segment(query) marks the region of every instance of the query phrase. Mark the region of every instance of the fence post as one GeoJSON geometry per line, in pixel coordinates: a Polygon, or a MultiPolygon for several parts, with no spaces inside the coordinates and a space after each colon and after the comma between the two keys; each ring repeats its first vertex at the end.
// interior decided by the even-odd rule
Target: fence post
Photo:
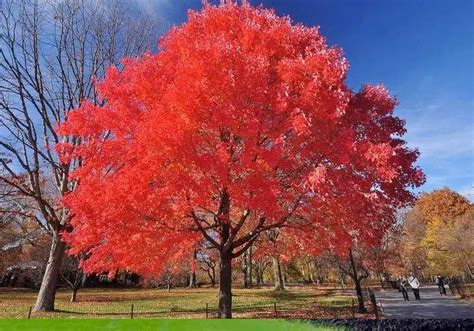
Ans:
{"type": "Polygon", "coordinates": [[[131,307],[131,319],[133,319],[134,315],[134,304],[132,304],[131,307]]]}
{"type": "Polygon", "coordinates": [[[206,303],[206,319],[208,319],[208,303],[206,303]]]}
{"type": "Polygon", "coordinates": [[[275,318],[278,319],[278,315],[277,306],[276,302],[274,302],[274,308],[275,318]]]}
{"type": "Polygon", "coordinates": [[[28,317],[29,320],[31,318],[32,306],[29,306],[28,317]]]}
{"type": "Polygon", "coordinates": [[[356,299],[352,298],[352,318],[355,319],[355,300],[356,299]]]}
{"type": "Polygon", "coordinates": [[[379,319],[378,309],[375,296],[372,290],[369,291],[370,299],[370,300],[372,304],[374,311],[376,319],[376,320],[380,320],[379,319]]]}

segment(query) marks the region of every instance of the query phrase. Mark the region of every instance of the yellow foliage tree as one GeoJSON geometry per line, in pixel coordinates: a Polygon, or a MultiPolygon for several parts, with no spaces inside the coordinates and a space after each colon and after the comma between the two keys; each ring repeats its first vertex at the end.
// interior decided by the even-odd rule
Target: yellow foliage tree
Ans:
{"type": "Polygon", "coordinates": [[[404,257],[406,267],[411,270],[426,271],[430,274],[459,274],[466,270],[472,275],[472,251],[469,247],[473,245],[472,237],[467,236],[470,230],[472,235],[472,204],[463,196],[447,188],[443,188],[432,192],[423,194],[416,202],[413,208],[404,216],[404,228],[402,242],[402,253],[404,257]]]}
{"type": "Polygon", "coordinates": [[[426,249],[427,254],[426,254],[429,270],[433,274],[444,274],[448,268],[449,261],[452,259],[452,255],[455,255],[456,252],[447,250],[442,243],[443,238],[451,233],[453,225],[451,223],[445,224],[440,218],[436,218],[427,224],[425,234],[421,241],[421,246],[426,249]]]}
{"type": "Polygon", "coordinates": [[[474,264],[474,206],[472,206],[462,215],[458,217],[448,229],[446,235],[441,237],[439,241],[440,242],[439,246],[445,251],[449,252],[448,269],[451,270],[457,270],[458,274],[461,270],[466,270],[471,278],[474,278],[473,268],[474,264]]]}

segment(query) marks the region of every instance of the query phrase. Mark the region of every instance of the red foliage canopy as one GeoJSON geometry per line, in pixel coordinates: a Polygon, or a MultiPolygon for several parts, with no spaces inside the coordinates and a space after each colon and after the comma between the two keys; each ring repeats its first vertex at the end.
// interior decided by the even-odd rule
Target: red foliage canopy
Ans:
{"type": "Polygon", "coordinates": [[[304,240],[323,234],[330,237],[335,248],[342,246],[355,237],[368,241],[378,239],[379,229],[392,222],[394,209],[413,200],[408,187],[419,186],[424,180],[424,174],[413,165],[419,153],[408,148],[400,137],[405,132],[404,122],[392,115],[396,102],[382,86],[364,86],[359,93],[353,93],[344,83],[348,66],[339,49],[329,47],[317,29],[294,24],[266,9],[228,3],[217,6],[206,5],[200,12],[190,12],[188,22],[173,29],[161,39],[159,52],[136,59],[125,59],[123,72],[112,67],[98,87],[105,104],[97,107],[86,101],[72,113],[59,130],[61,134],[81,137],[82,144],[78,147],[58,145],[64,163],[78,156],[84,165],[71,175],[79,181],[78,189],[67,197],[65,202],[73,214],[73,231],[65,236],[72,253],[89,252],[89,258],[83,263],[87,272],[124,268],[145,274],[158,273],[165,263],[189,253],[196,242],[204,238],[221,251],[228,248],[235,258],[262,232],[272,228],[290,229],[304,240]]]}

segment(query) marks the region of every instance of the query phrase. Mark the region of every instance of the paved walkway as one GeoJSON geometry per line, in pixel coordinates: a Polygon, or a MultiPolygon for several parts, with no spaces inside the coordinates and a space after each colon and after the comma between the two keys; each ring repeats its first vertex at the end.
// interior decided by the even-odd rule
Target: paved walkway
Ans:
{"type": "MultiPolygon", "coordinates": [[[[444,296],[440,295],[437,287],[433,286],[428,286],[420,288],[420,294],[421,300],[415,302],[413,293],[410,288],[408,292],[410,300],[407,302],[403,300],[402,293],[395,290],[391,290],[381,291],[376,293],[377,300],[381,302],[383,311],[386,318],[401,319],[468,319],[466,318],[474,319],[474,304],[463,301],[450,295],[444,296]]],[[[449,291],[447,287],[445,288],[449,291]]]]}

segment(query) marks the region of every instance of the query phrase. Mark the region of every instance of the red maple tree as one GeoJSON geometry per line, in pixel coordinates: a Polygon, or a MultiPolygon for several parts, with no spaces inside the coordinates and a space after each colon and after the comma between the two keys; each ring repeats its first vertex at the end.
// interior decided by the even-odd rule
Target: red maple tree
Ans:
{"type": "Polygon", "coordinates": [[[272,229],[307,228],[315,235],[323,231],[341,243],[357,236],[370,240],[381,222],[390,222],[390,212],[413,199],[408,187],[420,185],[424,179],[423,173],[413,165],[419,153],[408,148],[400,137],[405,131],[403,121],[392,115],[396,102],[382,86],[366,86],[355,95],[344,83],[348,65],[340,49],[328,47],[318,29],[293,24],[289,18],[276,16],[273,11],[229,2],[217,6],[207,5],[199,12],[190,11],[188,22],[173,29],[161,39],[158,52],[138,59],[125,59],[123,72],[112,67],[98,87],[104,106],[95,106],[85,101],[59,129],[59,133],[80,137],[82,144],[74,148],[65,144],[58,146],[64,162],[80,157],[83,166],[70,175],[79,182],[78,189],[68,195],[64,202],[75,216],[71,222],[73,230],[65,236],[73,254],[88,252],[82,267],[88,272],[111,270],[122,268],[145,274],[157,273],[170,260],[179,259],[203,239],[220,253],[219,317],[231,317],[231,262],[248,248],[262,232],[272,229]]]}

